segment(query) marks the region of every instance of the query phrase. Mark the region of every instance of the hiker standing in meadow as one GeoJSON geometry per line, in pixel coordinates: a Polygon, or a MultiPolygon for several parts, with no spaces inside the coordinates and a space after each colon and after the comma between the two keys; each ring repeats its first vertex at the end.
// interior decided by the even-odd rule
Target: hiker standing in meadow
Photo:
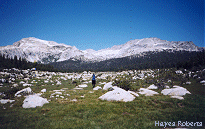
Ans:
{"type": "Polygon", "coordinates": [[[93,73],[92,81],[93,89],[95,86],[96,82],[95,78],[95,74],[93,73]]]}

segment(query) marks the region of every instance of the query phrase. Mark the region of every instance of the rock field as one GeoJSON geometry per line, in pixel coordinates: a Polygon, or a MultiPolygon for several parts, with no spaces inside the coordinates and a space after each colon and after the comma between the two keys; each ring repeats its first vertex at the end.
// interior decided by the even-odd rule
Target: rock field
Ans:
{"type": "MultiPolygon", "coordinates": [[[[68,73],[54,72],[36,71],[35,68],[25,70],[21,70],[14,68],[10,69],[4,69],[0,74],[0,88],[6,87],[11,89],[13,88],[24,87],[15,93],[13,100],[5,99],[3,97],[7,95],[3,92],[0,92],[0,103],[5,104],[9,102],[11,103],[15,102],[16,98],[24,96],[25,98],[22,105],[23,108],[34,108],[38,106],[42,106],[52,100],[52,98],[69,100],[73,102],[79,101],[75,98],[73,99],[69,99],[70,95],[65,92],[69,88],[65,87],[59,90],[54,90],[50,91],[42,86],[47,85],[53,86],[62,85],[62,81],[67,81],[69,80],[76,84],[75,88],[69,90],[75,91],[78,90],[84,90],[84,88],[88,88],[88,84],[90,84],[93,72],[89,71],[85,71],[81,73],[68,73]],[[34,87],[37,85],[41,87],[40,93],[34,93],[31,88],[34,87]],[[44,93],[49,93],[51,97],[47,98],[41,97],[44,93]],[[75,82],[79,81],[80,83],[75,82]]],[[[96,87],[89,91],[89,93],[93,93],[97,90],[103,90],[108,91],[97,99],[112,101],[122,101],[127,102],[132,101],[138,97],[142,95],[146,96],[161,95],[168,95],[172,98],[183,100],[184,98],[183,96],[187,94],[193,94],[184,87],[175,85],[171,86],[166,84],[173,81],[169,79],[164,82],[163,89],[159,90],[160,86],[154,84],[150,84],[147,86],[143,86],[137,90],[132,90],[134,91],[129,90],[127,91],[119,87],[117,87],[114,80],[126,79],[128,76],[132,79],[131,83],[137,83],[137,80],[145,80],[148,78],[155,78],[159,76],[158,70],[143,70],[139,71],[135,70],[131,71],[113,72],[95,72],[96,78],[98,82],[96,87]]],[[[180,70],[175,71],[175,75],[178,76],[184,77],[186,76],[198,79],[202,79],[197,73],[205,71],[205,69],[200,71],[196,72],[185,71],[186,73],[180,70]]],[[[205,80],[200,80],[200,83],[202,86],[205,85],[205,80]]],[[[184,84],[189,85],[193,82],[186,81],[182,83],[184,84]]],[[[84,98],[86,96],[82,95],[80,97],[84,98]]]]}

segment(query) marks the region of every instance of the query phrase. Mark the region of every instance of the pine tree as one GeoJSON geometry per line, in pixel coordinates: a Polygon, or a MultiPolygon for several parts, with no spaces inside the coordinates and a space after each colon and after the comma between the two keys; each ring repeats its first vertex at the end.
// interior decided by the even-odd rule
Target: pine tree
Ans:
{"type": "Polygon", "coordinates": [[[17,58],[17,56],[15,54],[13,62],[13,67],[18,68],[19,68],[17,61],[18,63],[17,58]]]}

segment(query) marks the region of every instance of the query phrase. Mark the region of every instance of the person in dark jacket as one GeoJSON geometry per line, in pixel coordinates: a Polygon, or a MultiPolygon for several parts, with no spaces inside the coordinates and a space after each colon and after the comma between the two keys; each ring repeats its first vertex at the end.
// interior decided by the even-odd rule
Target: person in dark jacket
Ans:
{"type": "Polygon", "coordinates": [[[94,72],[92,78],[92,83],[94,89],[96,83],[95,76],[94,72]]]}

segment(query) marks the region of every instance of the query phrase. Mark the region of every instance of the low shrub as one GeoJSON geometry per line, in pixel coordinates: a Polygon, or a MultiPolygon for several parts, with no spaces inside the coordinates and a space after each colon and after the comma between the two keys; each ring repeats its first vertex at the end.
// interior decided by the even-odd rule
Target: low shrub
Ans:
{"type": "Polygon", "coordinates": [[[127,91],[130,90],[132,90],[133,89],[131,85],[130,80],[124,79],[119,79],[121,80],[116,80],[114,81],[114,85],[115,85],[127,91]]]}

